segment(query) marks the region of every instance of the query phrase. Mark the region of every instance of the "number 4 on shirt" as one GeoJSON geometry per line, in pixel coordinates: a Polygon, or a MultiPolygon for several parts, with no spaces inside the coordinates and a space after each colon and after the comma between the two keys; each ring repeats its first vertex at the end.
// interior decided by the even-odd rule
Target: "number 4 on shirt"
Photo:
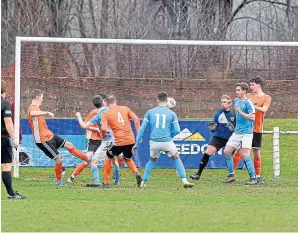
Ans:
{"type": "Polygon", "coordinates": [[[125,123],[123,118],[120,111],[119,113],[118,111],[118,122],[122,123],[124,126],[124,122],[125,123]]]}

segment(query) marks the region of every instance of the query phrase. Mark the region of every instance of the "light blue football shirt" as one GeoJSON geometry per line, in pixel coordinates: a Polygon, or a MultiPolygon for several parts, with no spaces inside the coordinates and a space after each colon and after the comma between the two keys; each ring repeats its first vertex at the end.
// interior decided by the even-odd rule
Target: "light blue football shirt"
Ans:
{"type": "MultiPolygon", "coordinates": [[[[247,119],[241,115],[236,111],[235,111],[236,113],[236,124],[235,133],[238,134],[253,134],[254,122],[255,121],[247,119]]],[[[234,99],[234,106],[235,110],[236,110],[236,107],[239,106],[241,111],[247,114],[255,113],[255,108],[252,102],[247,98],[243,100],[240,100],[239,98],[235,98],[237,99],[234,99]]]]}
{"type": "MultiPolygon", "coordinates": [[[[110,109],[106,106],[105,106],[101,108],[98,112],[89,122],[92,124],[98,123],[97,124],[100,128],[102,118],[102,114],[108,110],[110,109]]],[[[111,135],[107,130],[106,134],[106,138],[102,140],[111,140],[111,135]]]]}
{"type": "Polygon", "coordinates": [[[136,143],[137,146],[140,142],[140,141],[144,134],[145,130],[149,124],[150,127],[150,141],[159,142],[168,142],[172,140],[172,138],[180,132],[180,127],[178,121],[177,115],[173,111],[168,108],[164,106],[158,106],[147,111],[144,118],[139,132],[137,136],[136,143]]]}

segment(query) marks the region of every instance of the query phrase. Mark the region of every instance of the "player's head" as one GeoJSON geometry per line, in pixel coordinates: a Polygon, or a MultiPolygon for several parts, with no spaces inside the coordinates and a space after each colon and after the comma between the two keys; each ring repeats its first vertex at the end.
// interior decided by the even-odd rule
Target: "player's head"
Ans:
{"type": "Polygon", "coordinates": [[[43,91],[39,89],[34,89],[32,92],[31,96],[32,100],[34,100],[38,105],[42,105],[41,104],[43,100],[43,91]]]}
{"type": "Polygon", "coordinates": [[[117,101],[114,95],[107,95],[105,99],[105,101],[108,106],[111,105],[115,105],[117,101]]]}
{"type": "Polygon", "coordinates": [[[224,94],[221,98],[221,106],[223,110],[229,110],[232,104],[232,100],[230,96],[226,94],[224,94]]]}
{"type": "Polygon", "coordinates": [[[1,95],[5,95],[7,93],[7,89],[8,87],[6,81],[2,80],[1,81],[1,95]]]}
{"type": "Polygon", "coordinates": [[[106,95],[104,94],[98,94],[102,97],[103,101],[103,106],[106,106],[106,100],[105,102],[106,95]]]}
{"type": "Polygon", "coordinates": [[[255,93],[262,89],[264,81],[261,77],[257,76],[254,77],[249,80],[250,86],[251,91],[254,93],[255,93]]]}
{"type": "Polygon", "coordinates": [[[103,97],[102,99],[101,95],[96,95],[94,96],[92,101],[94,106],[97,108],[101,108],[103,105],[103,97]]]}
{"type": "Polygon", "coordinates": [[[249,88],[248,84],[244,82],[239,82],[241,83],[237,83],[236,88],[236,94],[238,98],[242,98],[245,97],[246,93],[247,94],[249,88]]]}
{"type": "Polygon", "coordinates": [[[157,103],[160,104],[165,104],[166,106],[167,102],[168,94],[165,92],[159,92],[157,95],[157,103]]]}

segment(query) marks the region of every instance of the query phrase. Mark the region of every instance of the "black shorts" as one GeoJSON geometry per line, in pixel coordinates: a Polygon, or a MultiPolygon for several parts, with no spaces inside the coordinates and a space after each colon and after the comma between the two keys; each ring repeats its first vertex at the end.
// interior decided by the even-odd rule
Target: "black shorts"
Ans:
{"type": "Polygon", "coordinates": [[[12,154],[13,156],[12,148],[10,140],[11,139],[7,136],[1,136],[1,164],[10,163],[12,163],[12,154]]]}
{"type": "Polygon", "coordinates": [[[96,151],[100,146],[101,144],[101,140],[98,140],[88,139],[87,144],[87,151],[90,152],[96,152],[96,151]]]}
{"type": "Polygon", "coordinates": [[[262,133],[253,132],[252,148],[255,148],[260,149],[262,144],[262,133]]]}
{"type": "Polygon", "coordinates": [[[228,139],[224,139],[219,137],[214,136],[209,144],[209,145],[214,146],[217,150],[218,151],[225,146],[226,146],[226,145],[228,141],[228,139]]]}
{"type": "Polygon", "coordinates": [[[116,146],[111,143],[111,146],[109,146],[107,152],[107,156],[110,158],[115,158],[113,157],[118,156],[122,153],[123,153],[123,157],[126,159],[128,159],[132,158],[132,149],[134,145],[134,144],[127,145],[121,146],[116,146]]]}
{"type": "Polygon", "coordinates": [[[36,144],[39,148],[41,150],[50,158],[52,159],[56,159],[59,155],[58,148],[62,148],[65,144],[66,142],[67,141],[62,138],[56,135],[54,135],[54,136],[51,140],[44,142],[40,143],[36,143],[36,144]]]}

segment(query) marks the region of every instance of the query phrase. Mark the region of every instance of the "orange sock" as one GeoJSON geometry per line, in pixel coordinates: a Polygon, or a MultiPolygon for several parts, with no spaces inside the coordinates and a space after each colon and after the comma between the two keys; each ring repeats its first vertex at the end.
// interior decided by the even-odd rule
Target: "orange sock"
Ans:
{"type": "Polygon", "coordinates": [[[104,184],[109,184],[110,182],[110,178],[112,170],[112,164],[110,159],[106,159],[104,165],[104,184]]]}
{"type": "Polygon", "coordinates": [[[235,152],[233,156],[233,160],[234,168],[233,166],[234,172],[236,170],[241,159],[241,153],[237,152],[235,152]]]}
{"type": "Polygon", "coordinates": [[[59,181],[63,180],[62,179],[62,164],[60,164],[56,163],[54,168],[56,176],[56,180],[59,181]]]}
{"type": "Polygon", "coordinates": [[[73,176],[77,176],[87,167],[88,163],[84,161],[85,162],[83,162],[76,167],[72,174],[73,176]]]}
{"type": "Polygon", "coordinates": [[[134,174],[137,174],[138,172],[138,171],[134,162],[132,159],[129,159],[125,161],[127,165],[134,174]]]}
{"type": "Polygon", "coordinates": [[[261,175],[261,157],[258,157],[254,156],[254,164],[256,175],[259,176],[261,175]]]}
{"type": "Polygon", "coordinates": [[[123,159],[118,157],[117,160],[120,168],[124,167],[123,166],[123,161],[124,163],[123,159]]]}
{"type": "Polygon", "coordinates": [[[73,148],[69,149],[69,152],[79,158],[85,161],[89,160],[88,159],[88,157],[76,148],[75,147],[71,147],[73,148]]]}

